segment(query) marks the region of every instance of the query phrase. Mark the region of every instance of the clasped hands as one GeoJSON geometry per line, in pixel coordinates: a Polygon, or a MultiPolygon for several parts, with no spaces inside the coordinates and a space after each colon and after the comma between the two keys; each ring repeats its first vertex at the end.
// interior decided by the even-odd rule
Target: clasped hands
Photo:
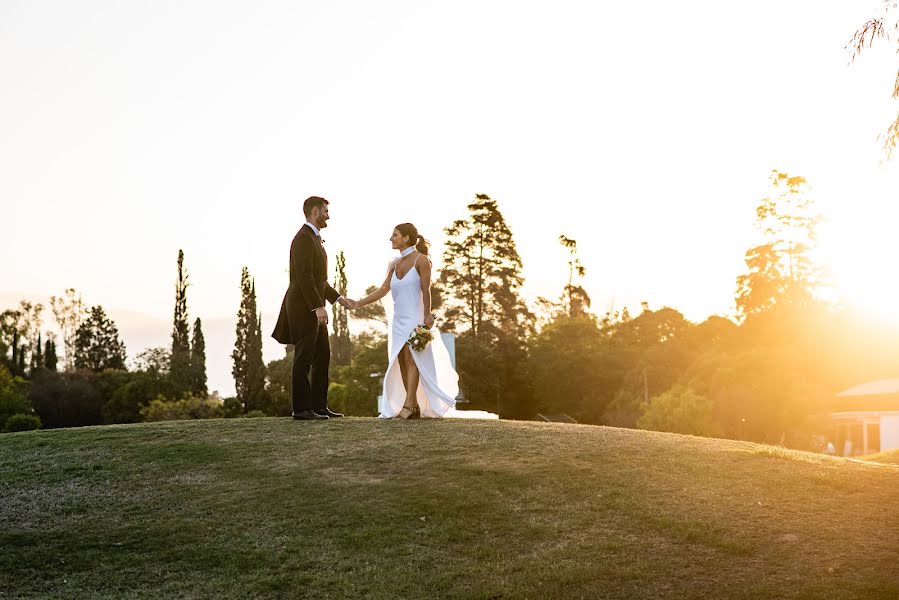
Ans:
{"type": "Polygon", "coordinates": [[[338,303],[342,306],[350,310],[353,310],[359,307],[359,302],[355,300],[349,299],[344,297],[338,298],[338,303]]]}
{"type": "MultiPolygon", "coordinates": [[[[329,321],[327,309],[324,307],[320,307],[314,310],[314,312],[320,325],[328,325],[329,321]]],[[[358,307],[359,302],[344,297],[340,297],[337,302],[346,308],[352,310],[358,307]]]]}

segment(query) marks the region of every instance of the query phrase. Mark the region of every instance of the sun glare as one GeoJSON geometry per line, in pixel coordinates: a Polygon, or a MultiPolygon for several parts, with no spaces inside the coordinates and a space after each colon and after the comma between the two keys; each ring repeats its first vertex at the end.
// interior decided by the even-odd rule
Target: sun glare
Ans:
{"type": "Polygon", "coordinates": [[[831,224],[829,235],[822,241],[822,252],[831,274],[836,293],[843,304],[876,319],[892,325],[899,325],[899,276],[896,263],[899,258],[899,237],[896,230],[899,225],[899,203],[881,202],[855,206],[859,209],[853,214],[831,224]]]}

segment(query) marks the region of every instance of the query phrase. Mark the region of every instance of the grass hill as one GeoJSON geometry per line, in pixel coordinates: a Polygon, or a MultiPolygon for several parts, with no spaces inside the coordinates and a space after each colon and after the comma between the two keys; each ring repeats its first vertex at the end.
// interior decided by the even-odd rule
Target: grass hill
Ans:
{"type": "Polygon", "coordinates": [[[859,458],[863,460],[882,463],[899,465],[899,449],[896,449],[865,456],[859,458]]]}
{"type": "Polygon", "coordinates": [[[243,419],[179,422],[17,433],[0,436],[0,597],[415,598],[898,598],[899,587],[899,467],[809,454],[747,443],[612,428],[544,423],[453,420],[401,422],[349,418],[325,423],[295,422],[288,419],[243,419]]]}

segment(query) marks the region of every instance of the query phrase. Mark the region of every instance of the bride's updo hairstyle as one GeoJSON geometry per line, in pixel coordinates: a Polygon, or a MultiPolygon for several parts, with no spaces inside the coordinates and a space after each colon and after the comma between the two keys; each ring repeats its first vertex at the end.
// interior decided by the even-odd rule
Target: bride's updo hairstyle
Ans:
{"type": "Polygon", "coordinates": [[[412,245],[414,245],[416,250],[425,255],[428,255],[429,251],[429,244],[424,237],[419,234],[415,226],[410,223],[402,223],[404,224],[397,225],[395,229],[404,237],[409,239],[412,245]]]}

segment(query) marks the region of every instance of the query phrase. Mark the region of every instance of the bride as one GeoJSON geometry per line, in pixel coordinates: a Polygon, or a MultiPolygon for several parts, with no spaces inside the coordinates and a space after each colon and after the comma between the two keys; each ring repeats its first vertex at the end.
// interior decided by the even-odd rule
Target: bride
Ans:
{"type": "Polygon", "coordinates": [[[443,417],[454,411],[456,397],[458,393],[458,377],[451,364],[449,354],[434,323],[434,318],[431,312],[431,264],[428,254],[428,243],[411,223],[397,225],[390,238],[393,249],[400,251],[400,256],[391,261],[386,278],[380,288],[359,301],[350,301],[352,309],[378,301],[390,292],[393,300],[393,314],[388,327],[388,368],[384,377],[383,394],[379,403],[379,417],[407,419],[420,417],[431,418],[443,417]],[[407,343],[412,332],[419,325],[427,326],[434,338],[422,351],[413,350],[407,343]]]}

